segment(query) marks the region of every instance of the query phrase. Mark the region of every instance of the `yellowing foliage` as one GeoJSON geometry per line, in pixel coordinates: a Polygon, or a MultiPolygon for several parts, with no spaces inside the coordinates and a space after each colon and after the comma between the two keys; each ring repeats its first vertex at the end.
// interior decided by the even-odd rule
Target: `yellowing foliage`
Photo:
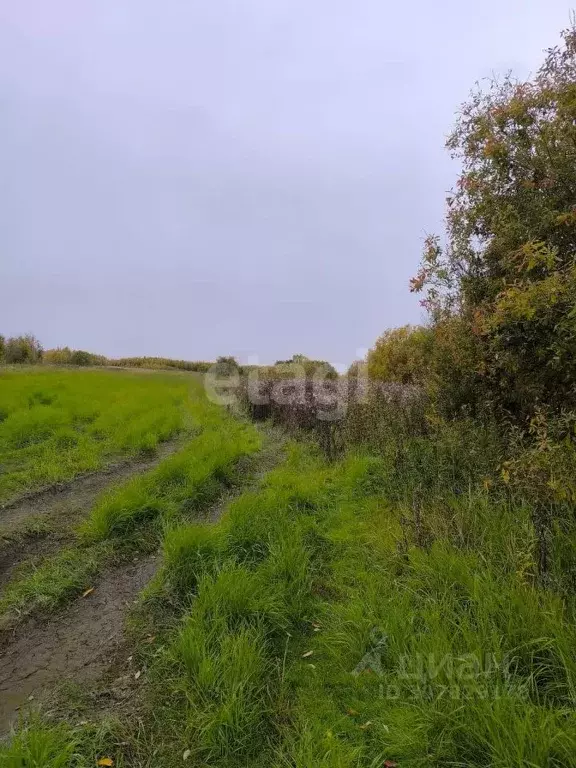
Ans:
{"type": "Polygon", "coordinates": [[[377,380],[407,384],[420,384],[425,380],[427,371],[430,365],[430,359],[432,336],[430,329],[424,327],[407,325],[396,329],[388,330],[382,334],[368,354],[367,361],[369,377],[377,380]]]}

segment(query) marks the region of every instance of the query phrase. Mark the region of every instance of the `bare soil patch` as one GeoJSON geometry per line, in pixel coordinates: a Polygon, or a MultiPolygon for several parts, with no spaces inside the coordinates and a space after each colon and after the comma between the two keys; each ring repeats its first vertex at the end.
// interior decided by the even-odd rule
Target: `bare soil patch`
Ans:
{"type": "Polygon", "coordinates": [[[124,620],[127,610],[155,573],[158,559],[154,556],[112,570],[102,578],[91,593],[84,598],[79,598],[54,615],[30,619],[0,642],[0,733],[6,732],[17,719],[22,708],[30,703],[35,707],[52,688],[66,680],[82,683],[94,682],[107,669],[124,637],[124,620]]]}
{"type": "MultiPolygon", "coordinates": [[[[84,597],[78,597],[54,614],[35,616],[16,626],[14,630],[0,633],[0,737],[28,711],[42,704],[57,706],[58,688],[66,682],[88,687],[92,692],[94,715],[106,711],[120,712],[127,706],[134,706],[135,678],[127,663],[130,639],[125,634],[125,618],[138,595],[153,577],[161,562],[161,558],[153,554],[130,564],[113,567],[95,582],[94,590],[84,597]]],[[[239,469],[246,479],[196,515],[208,523],[217,521],[227,504],[236,496],[261,482],[265,474],[281,461],[286,438],[278,431],[270,430],[267,443],[261,453],[239,469]]],[[[82,479],[59,493],[50,493],[41,499],[46,514],[76,520],[89,510],[97,494],[111,484],[111,472],[82,479]]],[[[0,550],[0,555],[13,573],[21,551],[28,558],[42,557],[50,546],[58,549],[58,540],[28,537],[23,540],[22,551],[16,545],[13,552],[0,550]]],[[[114,481],[119,481],[139,471],[145,471],[146,464],[138,464],[113,474],[114,481]]],[[[38,512],[38,497],[34,509],[38,512]]]]}
{"type": "Polygon", "coordinates": [[[35,568],[44,558],[60,549],[66,539],[60,537],[40,535],[32,535],[13,542],[9,540],[0,540],[0,590],[11,580],[16,577],[20,568],[35,568]]]}

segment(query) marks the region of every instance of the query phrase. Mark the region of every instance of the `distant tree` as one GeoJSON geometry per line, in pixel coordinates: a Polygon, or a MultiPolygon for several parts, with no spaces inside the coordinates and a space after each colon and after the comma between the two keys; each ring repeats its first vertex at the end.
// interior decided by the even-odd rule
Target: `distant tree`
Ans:
{"type": "Polygon", "coordinates": [[[265,377],[280,379],[286,379],[303,376],[307,378],[315,377],[320,378],[336,379],[338,375],[337,371],[329,362],[321,360],[314,360],[302,354],[294,354],[290,360],[277,360],[274,366],[263,367],[262,372],[265,377]]]}
{"type": "Polygon", "coordinates": [[[96,356],[102,361],[96,364],[107,365],[117,367],[150,368],[152,369],[161,368],[175,369],[205,373],[209,371],[212,364],[205,361],[189,361],[155,357],[136,357],[112,359],[108,359],[102,356],[96,356]]]}
{"type": "Polygon", "coordinates": [[[234,356],[219,356],[216,361],[215,368],[216,373],[221,376],[230,376],[240,371],[240,367],[234,356]]]}
{"type": "Polygon", "coordinates": [[[85,366],[96,364],[95,363],[96,356],[86,351],[82,350],[74,350],[71,355],[70,362],[72,365],[85,366]]]}
{"type": "Polygon", "coordinates": [[[377,341],[375,345],[369,352],[367,358],[367,368],[370,378],[383,381],[414,385],[422,383],[430,365],[432,334],[429,329],[421,326],[406,326],[386,331],[377,341]]]}
{"type": "Polygon", "coordinates": [[[346,374],[347,378],[359,378],[363,376],[367,376],[367,362],[364,360],[355,360],[349,367],[346,374]]]}
{"type": "Polygon", "coordinates": [[[31,334],[27,334],[21,336],[9,338],[5,344],[5,361],[8,363],[36,363],[42,361],[43,350],[39,341],[31,334]]]}
{"type": "Polygon", "coordinates": [[[5,357],[5,353],[6,343],[4,335],[0,335],[0,363],[4,361],[5,357]]]}
{"type": "Polygon", "coordinates": [[[69,347],[65,347],[61,348],[57,348],[46,350],[43,356],[43,362],[48,363],[46,364],[62,365],[70,364],[71,360],[72,352],[69,347]]]}

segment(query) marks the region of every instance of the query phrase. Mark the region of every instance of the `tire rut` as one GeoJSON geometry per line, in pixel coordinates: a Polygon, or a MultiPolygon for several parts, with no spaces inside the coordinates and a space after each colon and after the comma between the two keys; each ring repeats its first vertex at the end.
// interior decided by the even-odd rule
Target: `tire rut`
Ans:
{"type": "Polygon", "coordinates": [[[74,538],[73,528],[89,514],[96,500],[101,493],[137,475],[149,471],[164,459],[179,449],[184,444],[180,439],[161,444],[153,458],[136,462],[124,462],[107,468],[99,472],[80,476],[65,485],[43,490],[0,509],[0,589],[13,578],[17,569],[25,565],[35,566],[42,558],[55,552],[74,538]]]}
{"type": "MultiPolygon", "coordinates": [[[[84,597],[80,596],[49,616],[34,616],[21,623],[11,632],[0,636],[0,737],[7,732],[26,711],[47,701],[61,683],[67,681],[95,686],[118,661],[120,650],[125,651],[126,641],[124,626],[126,615],[141,591],[154,576],[161,564],[159,555],[148,555],[132,563],[114,567],[95,580],[94,590],[84,597]]],[[[225,492],[218,500],[194,517],[211,524],[219,518],[225,506],[241,494],[258,486],[269,471],[280,462],[283,455],[284,438],[274,432],[268,436],[267,443],[247,470],[248,478],[235,489],[225,492]]]]}
{"type": "Polygon", "coordinates": [[[142,588],[149,582],[157,568],[157,558],[153,556],[125,566],[118,567],[103,576],[93,591],[84,598],[79,598],[50,617],[36,617],[27,621],[5,640],[0,659],[0,733],[6,732],[16,721],[21,707],[29,701],[41,702],[47,691],[66,680],[73,680],[77,683],[89,683],[95,681],[107,667],[124,637],[124,616],[142,588]]]}

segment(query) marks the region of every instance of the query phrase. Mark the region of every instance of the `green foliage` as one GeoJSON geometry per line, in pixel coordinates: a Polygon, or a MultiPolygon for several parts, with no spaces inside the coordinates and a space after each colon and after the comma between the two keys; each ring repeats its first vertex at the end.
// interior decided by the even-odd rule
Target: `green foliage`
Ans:
{"type": "Polygon", "coordinates": [[[158,369],[174,369],[195,372],[204,373],[208,372],[212,364],[208,362],[179,360],[157,357],[126,357],[128,358],[107,359],[107,365],[116,367],[158,369]]]}
{"type": "Polygon", "coordinates": [[[94,366],[107,365],[108,361],[104,356],[95,354],[82,350],[72,350],[67,347],[45,350],[43,358],[43,362],[48,364],[57,365],[94,366]]]}
{"type": "MultiPolygon", "coordinates": [[[[564,31],[562,47],[550,49],[545,62],[533,80],[519,84],[511,78],[493,82],[488,92],[476,91],[464,107],[448,145],[464,167],[455,191],[448,199],[448,239],[444,248],[434,236],[427,240],[422,267],[412,284],[413,290],[426,290],[425,306],[431,310],[437,329],[455,313],[463,329],[462,342],[475,353],[465,356],[473,372],[466,395],[471,406],[481,402],[517,418],[530,417],[539,403],[556,408],[576,407],[576,335],[572,312],[576,298],[576,219],[572,189],[576,180],[576,27],[564,31]]],[[[449,383],[451,369],[441,371],[441,381],[449,383]]],[[[460,369],[456,351],[454,370],[460,369]]]]}
{"type": "Polygon", "coordinates": [[[346,373],[346,377],[353,379],[364,377],[368,376],[367,368],[367,364],[365,360],[355,360],[349,367],[346,373]]]}
{"type": "Polygon", "coordinates": [[[91,580],[100,569],[104,567],[110,558],[110,551],[104,546],[95,546],[82,548],[72,547],[60,551],[56,555],[17,579],[8,583],[0,598],[0,626],[12,624],[16,620],[20,621],[32,613],[43,610],[51,611],[67,599],[76,596],[91,585],[91,580]]]}
{"type": "Polygon", "coordinates": [[[240,373],[240,367],[236,359],[231,356],[219,356],[213,367],[212,365],[211,372],[216,375],[224,377],[231,376],[240,373]]]}
{"type": "Polygon", "coordinates": [[[563,32],[563,45],[548,51],[545,62],[532,80],[520,83],[509,77],[492,83],[487,93],[478,89],[463,108],[448,145],[463,167],[455,192],[448,198],[447,241],[443,247],[435,236],[427,239],[420,273],[412,282],[412,290],[425,292],[424,304],[431,312],[432,326],[431,381],[438,412],[450,417],[466,414],[496,418],[509,443],[501,475],[512,491],[530,504],[538,543],[538,565],[542,579],[548,579],[554,561],[552,540],[561,531],[570,538],[572,534],[566,507],[574,501],[573,478],[576,472],[576,434],[572,425],[576,407],[576,221],[573,189],[576,182],[576,26],[563,32]]]}
{"type": "Polygon", "coordinates": [[[48,364],[59,365],[65,365],[70,364],[72,354],[72,350],[67,346],[65,347],[60,347],[46,350],[43,357],[43,362],[48,364]]]}
{"type": "Polygon", "coordinates": [[[71,355],[70,362],[73,365],[81,366],[96,365],[102,365],[105,361],[104,357],[95,355],[83,350],[74,350],[71,355]]]}
{"type": "MultiPolygon", "coordinates": [[[[166,561],[173,568],[174,589],[183,592],[188,584],[193,537],[191,533],[182,534],[181,523],[197,510],[215,500],[236,478],[236,467],[239,461],[260,449],[260,438],[251,425],[239,422],[208,401],[198,387],[188,407],[190,416],[200,433],[177,453],[161,461],[157,467],[101,494],[87,519],[78,529],[75,543],[22,574],[7,585],[0,598],[0,623],[11,623],[39,609],[51,609],[90,586],[90,580],[116,556],[134,549],[149,550],[156,547],[166,527],[166,561]]],[[[68,371],[65,376],[69,379],[76,375],[68,371]]],[[[196,538],[202,541],[201,531],[196,538]]]]}
{"type": "Polygon", "coordinates": [[[211,364],[207,362],[196,362],[156,357],[137,357],[109,359],[104,356],[81,350],[72,350],[68,347],[47,350],[43,356],[43,362],[52,365],[99,366],[106,366],[124,368],[167,369],[172,369],[204,373],[210,369],[211,364]]]}
{"type": "MultiPolygon", "coordinates": [[[[43,362],[50,365],[99,366],[107,366],[125,368],[172,369],[203,373],[209,372],[212,364],[208,362],[179,360],[157,357],[133,357],[113,359],[109,359],[104,356],[83,350],[73,350],[66,346],[44,351],[38,340],[33,336],[31,334],[6,339],[0,335],[0,363],[16,364],[23,363],[38,363],[43,362]]],[[[221,358],[221,360],[233,361],[237,368],[237,362],[232,358],[221,358]]]]}
{"type": "MultiPolygon", "coordinates": [[[[482,486],[461,493],[450,489],[450,471],[431,490],[428,481],[440,463],[435,455],[413,444],[405,449],[414,458],[395,463],[393,453],[379,459],[356,454],[328,467],[309,447],[294,447],[285,463],[269,475],[261,488],[234,500],[216,527],[203,529],[199,524],[171,529],[166,539],[162,584],[185,611],[183,620],[163,642],[163,649],[147,656],[149,686],[149,723],[161,765],[177,766],[185,753],[192,765],[336,767],[448,764],[474,766],[574,766],[576,750],[576,665],[572,651],[576,637],[573,619],[556,596],[532,586],[530,568],[533,547],[528,510],[491,497],[482,486]],[[427,491],[420,499],[427,544],[418,543],[419,532],[406,497],[397,492],[402,480],[408,490],[424,484],[427,491]],[[367,657],[380,665],[371,672],[356,671],[367,657]]],[[[458,442],[454,435],[440,452],[446,465],[458,442]]],[[[457,477],[471,474],[463,469],[452,472],[457,477]]],[[[128,742],[126,755],[136,747],[128,742]]],[[[113,756],[122,759],[122,747],[113,756]]]]}
{"type": "Polygon", "coordinates": [[[0,345],[3,349],[0,358],[9,364],[20,364],[27,363],[31,364],[41,362],[43,354],[43,350],[39,341],[32,334],[26,334],[18,337],[11,337],[5,340],[2,336],[2,344],[0,345]]]}
{"type": "Polygon", "coordinates": [[[422,383],[426,376],[430,361],[430,354],[432,343],[432,332],[424,327],[405,326],[400,328],[386,331],[377,341],[375,345],[369,352],[367,358],[368,375],[372,378],[382,381],[413,385],[422,383]]]}
{"type": "Polygon", "coordinates": [[[80,760],[78,754],[79,741],[72,729],[64,725],[47,727],[38,722],[32,722],[20,731],[9,744],[0,745],[0,756],[3,768],[68,768],[86,766],[85,762],[80,760]]]}
{"type": "MultiPolygon", "coordinates": [[[[94,764],[94,755],[109,754],[118,765],[132,765],[154,743],[154,763],[174,768],[186,760],[192,765],[356,768],[360,766],[453,764],[479,767],[576,766],[576,663],[573,652],[576,631],[569,603],[535,585],[535,545],[529,509],[480,479],[498,452],[478,425],[439,422],[428,435],[416,435],[409,425],[394,438],[395,422],[376,456],[356,453],[327,465],[311,445],[292,445],[285,462],[265,477],[260,486],[232,501],[216,525],[183,522],[168,504],[162,564],[155,590],[169,614],[164,624],[155,617],[154,633],[161,636],[157,644],[138,643],[139,668],[146,669],[138,715],[121,734],[96,738],[88,725],[75,731],[35,726],[0,748],[0,758],[29,759],[30,736],[53,751],[41,754],[49,767],[53,754],[74,765],[66,750],[70,739],[78,766],[94,764]],[[367,656],[379,665],[370,672],[361,672],[367,656]]],[[[168,461],[147,488],[151,498],[181,503],[183,496],[195,498],[189,477],[204,477],[190,451],[183,462],[168,461]]],[[[204,429],[229,433],[231,425],[225,412],[203,409],[204,429]]],[[[107,530],[119,541],[131,530],[123,523],[107,530]]],[[[142,497],[133,509],[142,510],[147,502],[142,497]]]]}
{"type": "Polygon", "coordinates": [[[170,591],[182,599],[196,592],[199,583],[203,576],[213,573],[221,555],[221,539],[215,529],[201,524],[190,524],[168,528],[164,536],[163,551],[165,569],[170,591]]]}
{"type": "MultiPolygon", "coordinates": [[[[315,378],[321,380],[334,380],[338,378],[338,374],[335,368],[331,364],[326,361],[310,359],[304,355],[296,354],[289,360],[279,360],[272,366],[255,366],[251,368],[256,371],[261,378],[274,380],[285,379],[310,379],[315,378]]],[[[250,367],[246,367],[248,373],[251,369],[250,367]]]]}

